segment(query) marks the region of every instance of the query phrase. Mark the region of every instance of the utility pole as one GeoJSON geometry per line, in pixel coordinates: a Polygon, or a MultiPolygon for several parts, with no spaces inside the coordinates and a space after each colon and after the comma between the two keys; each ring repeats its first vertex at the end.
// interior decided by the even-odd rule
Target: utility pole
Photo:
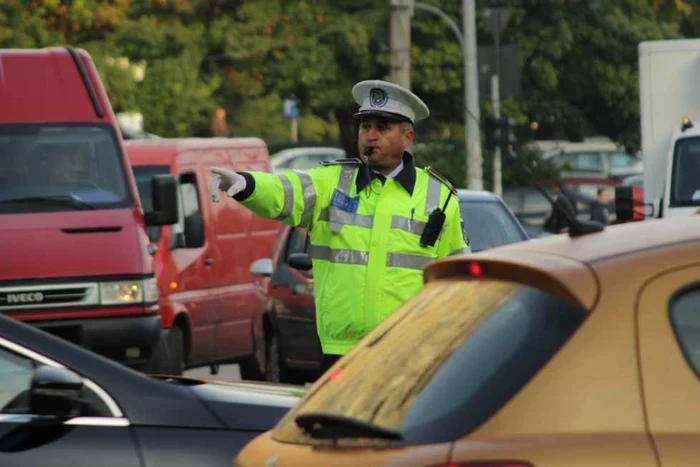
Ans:
{"type": "Polygon", "coordinates": [[[466,177],[468,189],[483,190],[483,180],[480,126],[480,115],[478,93],[478,75],[475,4],[475,0],[463,0],[462,4],[463,18],[463,26],[465,46],[465,68],[464,72],[465,90],[465,116],[466,120],[465,149],[467,160],[467,170],[466,177]]]}
{"type": "MultiPolygon", "coordinates": [[[[497,121],[500,117],[500,48],[500,9],[495,9],[491,14],[492,29],[494,44],[494,73],[491,78],[491,96],[494,116],[497,121]]],[[[493,191],[497,196],[502,196],[502,174],[501,147],[497,145],[493,154],[493,191]]]]}
{"type": "Polygon", "coordinates": [[[390,77],[391,81],[410,90],[411,86],[410,72],[411,66],[410,54],[411,38],[411,18],[413,14],[413,0],[390,0],[390,77]]]}
{"type": "MultiPolygon", "coordinates": [[[[504,8],[494,8],[485,10],[488,19],[487,24],[493,38],[493,65],[491,68],[491,95],[493,111],[493,116],[496,121],[500,121],[501,114],[500,107],[500,37],[507,24],[511,14],[511,10],[504,8]]],[[[500,196],[502,195],[502,162],[501,145],[495,145],[493,156],[493,192],[500,196]]],[[[510,135],[506,134],[502,136],[507,139],[510,135]]]]}

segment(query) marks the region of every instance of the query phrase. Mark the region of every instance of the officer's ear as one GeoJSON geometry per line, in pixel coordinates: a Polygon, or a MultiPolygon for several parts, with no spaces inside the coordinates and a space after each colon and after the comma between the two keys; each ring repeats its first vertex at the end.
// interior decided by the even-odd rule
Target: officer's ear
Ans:
{"type": "Polygon", "coordinates": [[[411,146],[414,136],[414,130],[413,125],[409,122],[400,122],[400,128],[402,133],[404,150],[411,146]]]}

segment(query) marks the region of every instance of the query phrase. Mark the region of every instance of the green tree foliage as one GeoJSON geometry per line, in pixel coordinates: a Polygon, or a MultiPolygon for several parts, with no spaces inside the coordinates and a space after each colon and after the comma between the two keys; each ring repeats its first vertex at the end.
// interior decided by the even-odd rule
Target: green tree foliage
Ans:
{"type": "Polygon", "coordinates": [[[236,72],[239,83],[233,94],[234,99],[244,97],[257,99],[262,95],[276,94],[282,98],[294,96],[300,101],[303,115],[316,117],[315,139],[337,137],[339,131],[342,140],[347,149],[354,145],[354,130],[351,117],[356,108],[350,92],[354,83],[363,79],[386,77],[387,47],[385,38],[388,19],[388,3],[377,0],[294,1],[283,0],[246,0],[236,12],[236,26],[227,30],[221,52],[232,58],[232,67],[236,72]],[[327,122],[325,130],[321,121],[327,122]]]}
{"type": "Polygon", "coordinates": [[[604,0],[593,0],[582,2],[525,0],[520,2],[506,36],[506,40],[520,46],[524,94],[522,100],[527,113],[532,119],[541,121],[552,120],[561,122],[571,137],[580,137],[585,128],[619,141],[633,151],[639,148],[639,107],[637,46],[640,41],[679,37],[678,21],[687,14],[684,1],[666,2],[662,5],[659,1],[625,0],[611,2],[604,0]]]}
{"type": "MultiPolygon", "coordinates": [[[[293,96],[300,100],[302,113],[299,129],[301,143],[339,142],[352,152],[356,140],[352,115],[357,108],[350,95],[353,84],[364,79],[389,79],[389,2],[382,0],[3,0],[0,4],[0,47],[21,47],[80,46],[92,53],[116,111],[141,111],[148,131],[168,136],[207,136],[208,122],[216,105],[225,106],[235,136],[260,136],[275,144],[289,139],[289,122],[282,117],[282,99],[293,96]]],[[[636,45],[643,40],[697,36],[700,31],[700,7],[697,0],[500,0],[477,2],[477,7],[508,6],[514,11],[501,42],[519,45],[523,94],[502,102],[502,112],[517,119],[526,130],[530,121],[559,122],[573,138],[588,133],[607,135],[633,151],[639,146],[639,106],[636,45]]],[[[431,118],[418,126],[417,143],[439,137],[462,141],[464,115],[462,54],[454,35],[439,18],[416,8],[412,22],[412,88],[431,107],[431,118]]],[[[462,174],[450,161],[463,164],[463,153],[446,142],[441,149],[431,143],[429,159],[443,159],[446,173],[462,174]]],[[[461,26],[461,2],[450,0],[422,0],[444,11],[461,26]]],[[[479,45],[489,45],[491,38],[479,17],[479,45]]],[[[482,99],[482,116],[490,112],[489,99],[482,99]]],[[[528,131],[521,131],[521,140],[527,139],[528,131]]],[[[507,179],[517,176],[506,169],[507,179]]]]}

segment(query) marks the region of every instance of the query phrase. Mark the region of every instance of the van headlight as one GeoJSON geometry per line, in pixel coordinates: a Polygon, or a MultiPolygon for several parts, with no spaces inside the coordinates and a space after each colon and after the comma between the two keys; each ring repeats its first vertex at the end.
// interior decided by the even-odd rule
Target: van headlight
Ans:
{"type": "Polygon", "coordinates": [[[153,303],[159,301],[159,294],[155,277],[146,279],[119,281],[100,283],[100,303],[103,305],[121,305],[136,304],[153,303]]]}

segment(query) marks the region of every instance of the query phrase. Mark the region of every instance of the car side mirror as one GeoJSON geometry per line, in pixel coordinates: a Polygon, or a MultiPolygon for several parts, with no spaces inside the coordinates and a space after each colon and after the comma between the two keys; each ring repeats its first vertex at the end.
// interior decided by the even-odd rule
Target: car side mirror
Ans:
{"type": "Polygon", "coordinates": [[[306,253],[293,253],[288,256],[287,261],[288,265],[293,268],[303,271],[308,271],[312,269],[312,260],[310,256],[306,253]]]}
{"type": "Polygon", "coordinates": [[[145,213],[145,223],[150,226],[171,225],[177,223],[179,218],[177,199],[177,194],[178,186],[176,178],[171,175],[156,175],[151,179],[152,193],[152,200],[153,210],[145,213]]]}
{"type": "Polygon", "coordinates": [[[84,383],[82,378],[74,372],[66,368],[49,366],[41,366],[35,369],[31,378],[29,400],[30,413],[39,415],[44,423],[51,422],[59,423],[68,419],[80,416],[84,383]]]}
{"type": "Polygon", "coordinates": [[[273,272],[273,263],[272,259],[268,258],[263,258],[257,260],[252,263],[249,269],[250,274],[257,277],[268,277],[272,276],[273,272]]]}

